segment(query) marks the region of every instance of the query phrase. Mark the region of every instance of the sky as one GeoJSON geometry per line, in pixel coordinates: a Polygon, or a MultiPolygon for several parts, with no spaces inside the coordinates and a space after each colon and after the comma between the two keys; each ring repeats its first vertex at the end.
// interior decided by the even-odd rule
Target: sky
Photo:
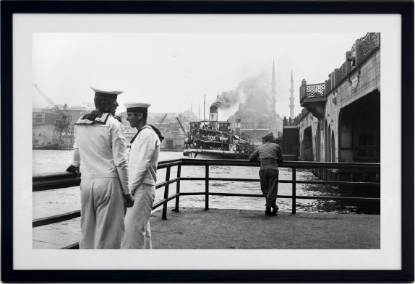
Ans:
{"type": "MultiPolygon", "coordinates": [[[[294,82],[294,114],[299,114],[301,110],[299,102],[299,88],[304,78],[308,84],[323,83],[334,69],[340,67],[345,60],[345,53],[351,49],[356,39],[366,36],[364,32],[336,33],[277,33],[273,32],[259,33],[194,33],[154,32],[112,33],[108,32],[94,33],[34,33],[32,39],[32,52],[33,82],[56,104],[66,104],[70,106],[79,106],[87,102],[92,104],[94,92],[90,88],[114,89],[124,91],[118,98],[119,106],[117,113],[125,111],[124,102],[145,102],[151,104],[150,111],[155,113],[180,112],[192,109],[195,114],[203,118],[204,98],[206,94],[206,117],[210,106],[216,99],[218,94],[236,89],[239,83],[251,77],[268,76],[271,90],[271,76],[273,61],[275,65],[276,81],[276,111],[281,117],[290,115],[290,80],[292,71],[294,82]]],[[[32,87],[33,108],[48,107],[48,102],[32,87]]],[[[225,113],[219,113],[220,120],[225,119],[236,110],[236,106],[225,113]]]]}

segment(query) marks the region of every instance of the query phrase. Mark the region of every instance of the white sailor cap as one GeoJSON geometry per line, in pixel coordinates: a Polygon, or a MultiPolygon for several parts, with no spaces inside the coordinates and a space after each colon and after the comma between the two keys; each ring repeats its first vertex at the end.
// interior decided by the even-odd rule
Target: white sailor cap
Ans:
{"type": "Polygon", "coordinates": [[[102,90],[94,88],[91,87],[92,90],[95,91],[95,96],[107,97],[116,98],[120,94],[124,92],[115,90],[110,91],[102,90]]]}
{"type": "Polygon", "coordinates": [[[147,103],[142,103],[128,102],[124,104],[125,108],[126,108],[127,112],[146,112],[148,111],[148,107],[151,106],[151,105],[147,103]]]}

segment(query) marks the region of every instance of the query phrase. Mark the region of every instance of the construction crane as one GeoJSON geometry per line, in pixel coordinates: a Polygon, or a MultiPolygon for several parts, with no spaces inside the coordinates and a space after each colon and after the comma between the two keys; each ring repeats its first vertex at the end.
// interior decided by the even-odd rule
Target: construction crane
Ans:
{"type": "Polygon", "coordinates": [[[159,123],[158,121],[158,126],[162,126],[161,125],[164,121],[167,116],[167,114],[166,114],[161,118],[163,119],[160,119],[159,123]]]}
{"type": "Polygon", "coordinates": [[[186,135],[186,132],[180,121],[180,120],[177,116],[176,118],[183,132],[183,135],[186,135]]]}
{"type": "Polygon", "coordinates": [[[167,131],[167,130],[164,126],[162,130],[161,126],[162,128],[162,123],[163,123],[167,116],[167,114],[165,114],[158,122],[156,125],[159,129],[163,131],[167,131]]]}
{"type": "Polygon", "coordinates": [[[63,149],[72,147],[73,133],[71,127],[71,122],[72,118],[67,112],[69,107],[65,104],[62,111],[36,84],[32,84],[39,93],[49,104],[55,112],[61,115],[61,118],[55,120],[53,133],[52,144],[58,149],[63,149]]]}
{"type": "Polygon", "coordinates": [[[191,147],[192,142],[189,131],[187,134],[186,132],[179,118],[180,117],[176,117],[177,120],[183,132],[183,134],[178,134],[180,135],[184,135],[184,142],[186,149],[190,147],[191,147]]]}

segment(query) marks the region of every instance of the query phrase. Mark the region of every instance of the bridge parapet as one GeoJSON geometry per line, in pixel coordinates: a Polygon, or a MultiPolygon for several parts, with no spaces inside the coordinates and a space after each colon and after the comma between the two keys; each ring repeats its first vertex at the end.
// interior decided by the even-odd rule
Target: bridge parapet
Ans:
{"type": "Polygon", "coordinates": [[[350,51],[347,51],[345,55],[346,59],[341,66],[328,75],[329,78],[324,83],[312,84],[308,84],[304,79],[300,88],[300,104],[309,111],[316,117],[320,119],[324,117],[324,111],[327,97],[342,84],[346,80],[350,81],[350,77],[357,72],[360,74],[360,67],[368,60],[380,49],[380,33],[368,33],[363,37],[356,40],[350,51]]]}
{"type": "Polygon", "coordinates": [[[380,47],[380,33],[367,33],[364,37],[356,41],[356,45],[355,47],[356,51],[357,63],[356,65],[360,65],[367,57],[371,55],[373,51],[380,47]]]}
{"type": "Polygon", "coordinates": [[[306,85],[306,81],[304,79],[303,82],[302,89],[300,86],[300,91],[301,101],[302,101],[306,98],[313,98],[324,97],[325,95],[325,85],[324,83],[318,84],[314,84],[306,85]]]}
{"type": "Polygon", "coordinates": [[[326,84],[324,83],[307,85],[306,81],[304,79],[300,88],[300,102],[302,106],[306,108],[316,117],[320,118],[324,117],[324,107],[327,99],[325,94],[326,84]]]}
{"type": "Polygon", "coordinates": [[[324,83],[312,84],[307,85],[305,80],[302,81],[302,85],[300,87],[300,102],[302,105],[304,100],[310,98],[325,97],[331,93],[333,89],[337,87],[353,72],[357,69],[376,51],[380,48],[380,33],[367,33],[364,37],[357,39],[351,50],[346,52],[346,61],[338,68],[337,68],[330,74],[328,79],[324,83]]]}

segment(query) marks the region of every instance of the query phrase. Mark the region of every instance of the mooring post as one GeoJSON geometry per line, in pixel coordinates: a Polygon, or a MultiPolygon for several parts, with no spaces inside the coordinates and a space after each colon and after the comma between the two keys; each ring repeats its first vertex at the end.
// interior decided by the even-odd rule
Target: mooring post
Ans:
{"type": "MultiPolygon", "coordinates": [[[[163,220],[167,220],[167,201],[163,204],[163,209],[162,218],[163,220]]],[[[166,184],[165,187],[164,196],[164,200],[166,200],[168,199],[169,193],[169,184],[166,184]]],[[[170,172],[171,166],[168,166],[166,170],[166,179],[164,180],[169,181],[170,179],[170,172]]]]}

